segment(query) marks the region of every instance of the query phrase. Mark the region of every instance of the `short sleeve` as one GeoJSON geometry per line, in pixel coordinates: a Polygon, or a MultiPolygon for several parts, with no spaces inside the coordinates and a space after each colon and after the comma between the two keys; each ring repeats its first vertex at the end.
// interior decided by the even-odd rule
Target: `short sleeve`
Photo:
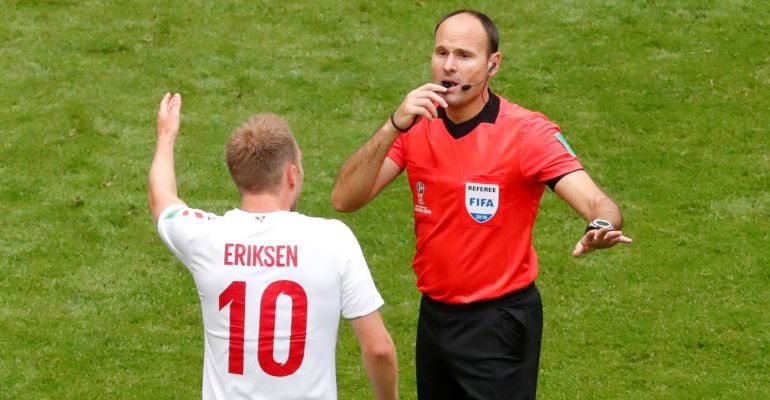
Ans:
{"type": "Polygon", "coordinates": [[[195,238],[207,229],[206,222],[216,218],[216,215],[200,210],[190,208],[181,204],[172,204],[165,208],[159,216],[157,229],[161,238],[166,245],[185,265],[189,265],[189,251],[195,238]]]}
{"type": "Polygon", "coordinates": [[[346,261],[341,276],[341,294],[342,314],[344,318],[351,319],[367,315],[382,307],[384,301],[377,290],[361,249],[358,242],[348,227],[342,224],[342,231],[339,236],[340,242],[343,243],[346,261]]]}
{"type": "Polygon", "coordinates": [[[406,164],[406,155],[405,151],[404,142],[406,134],[400,134],[391,146],[386,156],[391,159],[402,169],[404,169],[406,164]]]}
{"type": "Polygon", "coordinates": [[[559,127],[541,114],[534,113],[528,124],[523,141],[521,159],[522,173],[527,177],[542,183],[550,179],[564,175],[568,173],[583,169],[576,155],[569,146],[559,127]]]}

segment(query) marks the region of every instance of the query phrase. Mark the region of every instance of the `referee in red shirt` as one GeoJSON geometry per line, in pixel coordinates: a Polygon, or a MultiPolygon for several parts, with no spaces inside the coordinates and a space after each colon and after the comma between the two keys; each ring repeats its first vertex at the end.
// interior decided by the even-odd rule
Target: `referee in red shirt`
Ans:
{"type": "Polygon", "coordinates": [[[495,24],[484,14],[470,10],[459,10],[445,16],[436,26],[431,68],[433,81],[411,91],[392,115],[341,167],[332,192],[332,204],[338,211],[353,212],[366,204],[406,169],[414,206],[416,245],[413,266],[422,296],[416,342],[417,389],[420,400],[475,399],[535,399],[543,322],[541,298],[534,283],[539,269],[531,237],[540,201],[546,185],[570,205],[589,223],[572,251],[574,256],[632,241],[621,233],[622,217],[620,209],[589,177],[557,126],[541,114],[523,108],[490,91],[489,81],[500,69],[502,56],[498,49],[499,36],[495,24]]]}

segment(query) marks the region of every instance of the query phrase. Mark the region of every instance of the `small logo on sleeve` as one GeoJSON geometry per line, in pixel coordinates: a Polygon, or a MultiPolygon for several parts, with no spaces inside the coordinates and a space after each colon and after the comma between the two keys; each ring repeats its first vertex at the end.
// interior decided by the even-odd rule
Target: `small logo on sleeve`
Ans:
{"type": "Polygon", "coordinates": [[[465,203],[466,209],[472,218],[479,223],[484,223],[492,219],[498,210],[499,196],[499,185],[495,184],[487,184],[467,182],[465,189],[465,203]]]}
{"type": "Polygon", "coordinates": [[[173,219],[180,211],[184,209],[184,207],[180,206],[173,209],[167,213],[164,219],[173,219]]]}
{"type": "Polygon", "coordinates": [[[569,153],[571,155],[574,157],[577,157],[576,153],[574,152],[561,132],[559,132],[555,134],[554,133],[554,137],[561,142],[561,143],[569,153]]]}

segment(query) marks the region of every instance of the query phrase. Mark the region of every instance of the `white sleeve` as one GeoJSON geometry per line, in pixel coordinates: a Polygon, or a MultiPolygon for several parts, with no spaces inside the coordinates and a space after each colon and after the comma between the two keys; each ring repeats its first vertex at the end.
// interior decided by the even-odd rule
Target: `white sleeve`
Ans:
{"type": "Polygon", "coordinates": [[[359,244],[357,240],[348,227],[343,224],[339,239],[342,244],[345,257],[345,264],[341,275],[342,289],[341,297],[342,311],[342,316],[347,319],[351,319],[367,315],[375,311],[384,305],[384,301],[380,294],[377,290],[359,244]]]}
{"type": "Polygon", "coordinates": [[[192,209],[181,204],[172,204],[165,208],[159,216],[157,229],[162,240],[167,246],[184,264],[189,266],[189,251],[193,248],[192,243],[202,230],[206,229],[205,223],[216,215],[199,210],[192,209]]]}

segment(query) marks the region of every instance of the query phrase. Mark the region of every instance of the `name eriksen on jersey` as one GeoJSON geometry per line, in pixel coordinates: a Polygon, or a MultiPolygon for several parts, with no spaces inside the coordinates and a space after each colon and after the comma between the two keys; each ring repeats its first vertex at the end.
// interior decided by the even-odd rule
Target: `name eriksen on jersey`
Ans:
{"type": "Polygon", "coordinates": [[[298,245],[264,245],[232,243],[226,243],[224,249],[224,265],[231,266],[270,267],[297,267],[298,245]]]}

